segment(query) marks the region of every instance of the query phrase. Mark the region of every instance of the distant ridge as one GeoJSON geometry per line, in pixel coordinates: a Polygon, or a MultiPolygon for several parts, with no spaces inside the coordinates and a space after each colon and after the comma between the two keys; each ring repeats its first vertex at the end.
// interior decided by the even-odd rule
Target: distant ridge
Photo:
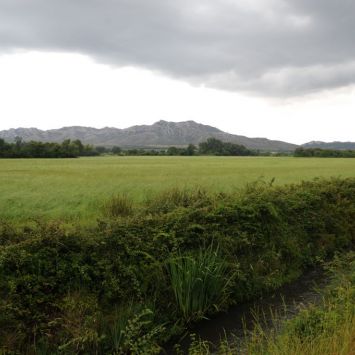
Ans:
{"type": "Polygon", "coordinates": [[[313,141],[302,145],[302,147],[307,148],[317,148],[324,149],[343,150],[355,150],[355,142],[337,142],[339,141],[332,142],[326,143],[328,142],[317,141],[313,141]]]}
{"type": "Polygon", "coordinates": [[[161,120],[151,125],[146,125],[134,126],[124,129],[113,128],[107,127],[100,129],[76,126],[50,130],[40,130],[36,128],[19,128],[0,131],[0,137],[8,141],[14,141],[15,137],[20,137],[25,141],[61,142],[65,139],[80,139],[83,143],[109,147],[118,146],[125,148],[156,148],[172,146],[182,147],[191,143],[196,145],[212,136],[225,142],[230,142],[243,145],[250,149],[255,149],[271,151],[293,151],[298,146],[286,142],[271,140],[264,138],[250,138],[243,136],[235,135],[224,132],[214,127],[197,123],[193,121],[177,122],[169,122],[161,120]]]}

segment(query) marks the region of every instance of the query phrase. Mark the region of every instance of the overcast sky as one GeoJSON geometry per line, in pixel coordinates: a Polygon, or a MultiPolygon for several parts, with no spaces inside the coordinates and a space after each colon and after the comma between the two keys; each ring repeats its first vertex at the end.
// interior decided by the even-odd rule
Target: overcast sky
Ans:
{"type": "Polygon", "coordinates": [[[94,0],[0,0],[0,129],[19,127],[57,128],[70,125],[80,125],[97,127],[112,126],[122,128],[137,124],[149,124],[161,119],[176,121],[193,120],[215,126],[231,133],[272,138],[301,143],[311,140],[355,140],[355,1],[350,0],[94,0]]]}

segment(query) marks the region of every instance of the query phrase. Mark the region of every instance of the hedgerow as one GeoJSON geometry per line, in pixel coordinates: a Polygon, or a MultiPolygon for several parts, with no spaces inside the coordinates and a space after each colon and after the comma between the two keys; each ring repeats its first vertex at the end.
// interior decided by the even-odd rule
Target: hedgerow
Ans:
{"type": "Polygon", "coordinates": [[[353,247],[355,234],[355,179],[315,180],[277,188],[265,183],[250,184],[243,190],[230,195],[218,194],[194,193],[192,198],[186,198],[186,193],[165,193],[130,215],[103,217],[94,228],[67,228],[56,222],[33,224],[20,229],[3,223],[0,229],[0,343],[4,351],[33,352],[42,347],[51,353],[120,352],[158,352],[160,344],[182,331],[190,322],[241,301],[272,290],[298,277],[305,268],[340,250],[353,247]],[[178,282],[186,282],[192,267],[196,275],[202,275],[199,283],[189,282],[192,287],[191,294],[183,292],[183,301],[177,296],[178,282]],[[211,279],[208,262],[193,262],[212,252],[213,268],[218,268],[221,280],[211,279]],[[191,315],[181,311],[182,302],[188,303],[195,293],[204,301],[199,311],[198,305],[190,303],[191,315]],[[202,297],[198,289],[206,290],[216,284],[223,297],[210,290],[214,297],[202,297]],[[175,260],[188,260],[181,268],[175,260]],[[179,196],[172,202],[172,196],[179,196]]]}

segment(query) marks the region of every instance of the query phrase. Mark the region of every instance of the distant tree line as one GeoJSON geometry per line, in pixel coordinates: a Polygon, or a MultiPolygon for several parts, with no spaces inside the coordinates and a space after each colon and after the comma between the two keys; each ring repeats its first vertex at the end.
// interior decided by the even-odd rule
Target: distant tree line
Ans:
{"type": "Polygon", "coordinates": [[[167,148],[145,149],[139,148],[133,149],[123,149],[117,146],[112,147],[85,145],[79,140],[65,140],[61,143],[38,142],[36,141],[24,142],[20,137],[16,137],[15,142],[11,143],[6,142],[0,138],[0,158],[73,158],[83,156],[111,155],[132,156],[191,156],[198,155],[221,156],[252,156],[287,155],[291,153],[274,153],[251,150],[242,145],[227,142],[223,142],[215,138],[209,138],[205,141],[200,143],[198,146],[190,144],[186,147],[178,147],[172,146],[167,148]]]}
{"type": "Polygon", "coordinates": [[[296,157],[325,157],[338,158],[355,158],[355,150],[340,150],[330,149],[310,148],[306,148],[300,147],[295,150],[294,155],[296,157]]]}
{"type": "MultiPolygon", "coordinates": [[[[190,144],[185,148],[172,146],[166,149],[152,149],[148,150],[144,149],[134,149],[122,150],[118,147],[113,147],[111,151],[112,154],[125,155],[153,155],[176,156],[185,156],[204,155],[227,156],[253,156],[260,155],[260,152],[251,150],[246,148],[245,146],[227,142],[223,142],[217,139],[213,138],[209,138],[204,142],[202,142],[197,146],[190,144]]],[[[110,151],[108,150],[105,152],[110,153],[110,151]]]]}
{"type": "Polygon", "coordinates": [[[43,142],[39,142],[35,141],[25,142],[17,136],[14,143],[8,143],[1,139],[0,140],[0,158],[73,158],[81,156],[95,156],[100,154],[92,145],[83,145],[80,140],[65,140],[61,143],[43,142]]]}
{"type": "Polygon", "coordinates": [[[223,142],[214,138],[210,138],[206,141],[199,144],[199,153],[202,155],[206,155],[229,156],[252,156],[257,155],[257,152],[248,149],[244,146],[228,142],[223,142]]]}
{"type": "Polygon", "coordinates": [[[198,155],[198,149],[195,145],[191,144],[187,146],[189,147],[184,148],[171,146],[166,149],[130,149],[118,151],[117,147],[112,148],[112,154],[124,155],[133,156],[189,156],[198,155]]]}

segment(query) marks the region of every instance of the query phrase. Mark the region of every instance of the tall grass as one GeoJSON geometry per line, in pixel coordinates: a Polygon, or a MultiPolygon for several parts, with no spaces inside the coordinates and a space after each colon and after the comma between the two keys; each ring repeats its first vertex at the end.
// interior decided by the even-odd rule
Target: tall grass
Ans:
{"type": "Polygon", "coordinates": [[[280,323],[278,315],[274,313],[272,317],[272,324],[266,327],[262,319],[257,320],[255,327],[251,334],[246,333],[246,339],[239,342],[231,337],[222,340],[217,352],[211,350],[212,346],[206,341],[194,338],[189,349],[189,355],[206,355],[214,353],[226,355],[242,354],[265,355],[350,355],[355,354],[355,253],[351,252],[344,257],[336,259],[329,267],[332,277],[332,282],[324,292],[323,302],[318,305],[311,305],[303,309],[293,319],[280,323]]]}
{"type": "Polygon", "coordinates": [[[211,246],[204,250],[200,249],[196,255],[179,256],[170,259],[167,263],[167,268],[176,303],[178,310],[185,322],[190,322],[204,317],[207,312],[213,309],[218,310],[219,306],[223,304],[224,298],[228,292],[232,277],[231,272],[226,261],[219,256],[218,249],[211,246]]]}
{"type": "Polygon", "coordinates": [[[121,216],[127,216],[132,214],[133,212],[133,202],[126,195],[118,194],[113,196],[109,199],[104,202],[103,207],[103,212],[106,217],[113,218],[121,216]]]}
{"type": "Polygon", "coordinates": [[[355,320],[353,316],[349,319],[345,316],[333,331],[329,334],[326,332],[321,332],[312,338],[300,338],[291,333],[278,336],[277,338],[272,338],[269,336],[261,346],[256,346],[256,344],[249,344],[247,352],[248,354],[263,355],[287,355],[291,354],[298,355],[348,355],[355,354],[355,320]]]}
{"type": "MultiPolygon", "coordinates": [[[[328,300],[320,307],[312,306],[304,310],[294,319],[285,324],[280,333],[273,331],[269,332],[258,326],[251,339],[247,344],[247,349],[245,353],[259,355],[286,355],[290,354],[311,355],[328,355],[341,354],[346,355],[355,354],[355,325],[354,300],[350,300],[347,295],[341,306],[337,303],[341,300],[337,299],[328,300]]],[[[344,295],[338,295],[336,297],[343,297],[344,295]]]]}
{"type": "Polygon", "coordinates": [[[147,199],[146,204],[147,211],[153,213],[166,213],[180,207],[202,207],[203,205],[210,204],[213,198],[213,194],[209,193],[205,189],[198,187],[188,189],[186,188],[181,188],[176,187],[168,189],[161,192],[155,196],[149,199],[147,199]]]}

